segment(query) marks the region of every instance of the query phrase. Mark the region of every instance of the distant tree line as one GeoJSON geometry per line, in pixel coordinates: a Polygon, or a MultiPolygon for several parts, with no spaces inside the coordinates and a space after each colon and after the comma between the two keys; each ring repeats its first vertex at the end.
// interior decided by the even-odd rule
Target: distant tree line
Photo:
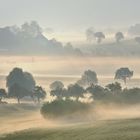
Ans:
{"type": "MultiPolygon", "coordinates": [[[[79,101],[80,98],[84,98],[86,94],[90,94],[90,99],[95,100],[107,101],[111,101],[119,99],[120,101],[123,100],[132,100],[136,99],[137,102],[140,98],[139,96],[140,92],[140,88],[138,88],[126,89],[128,88],[122,89],[121,84],[117,82],[109,84],[108,84],[104,87],[98,85],[98,78],[96,72],[91,70],[86,70],[78,81],[65,87],[63,83],[60,81],[54,81],[54,82],[50,84],[50,95],[56,98],[56,100],[60,100],[73,99],[79,101]]],[[[5,89],[0,89],[0,103],[5,103],[1,100],[4,98],[13,98],[17,99],[18,103],[25,97],[32,99],[32,101],[40,103],[40,101],[46,98],[46,91],[40,86],[36,85],[36,83],[33,76],[28,72],[23,71],[21,68],[14,68],[8,75],[6,79],[7,92],[5,89]]],[[[133,74],[133,70],[132,72],[128,67],[124,68],[126,67],[116,70],[114,79],[116,79],[123,80],[125,84],[127,83],[127,79],[128,79],[132,78],[133,74]]]]}
{"type": "MultiPolygon", "coordinates": [[[[102,40],[106,38],[106,36],[103,32],[99,31],[100,32],[95,32],[93,28],[91,27],[86,30],[86,35],[87,41],[92,42],[94,40],[96,40],[99,45],[102,41],[102,40]]],[[[115,33],[114,38],[116,41],[116,43],[120,43],[121,41],[125,39],[125,36],[123,32],[119,31],[115,33]]],[[[134,41],[136,41],[139,45],[140,43],[140,35],[135,34],[137,35],[134,37],[134,41]]]]}

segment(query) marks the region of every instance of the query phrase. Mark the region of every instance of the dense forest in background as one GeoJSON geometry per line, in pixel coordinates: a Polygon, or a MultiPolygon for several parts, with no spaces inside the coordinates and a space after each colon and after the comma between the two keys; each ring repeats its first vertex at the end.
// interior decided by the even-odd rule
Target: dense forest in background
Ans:
{"type": "Polygon", "coordinates": [[[114,41],[107,43],[103,42],[106,38],[106,34],[102,32],[96,32],[90,28],[85,31],[85,41],[87,37],[87,43],[85,44],[74,46],[69,42],[64,45],[63,43],[55,39],[56,38],[49,39],[43,34],[43,30],[36,21],[33,21],[29,23],[27,22],[21,25],[21,27],[15,26],[11,26],[1,27],[0,30],[0,53],[3,54],[18,54],[26,55],[30,54],[39,55],[61,55],[92,56],[139,56],[140,48],[140,24],[137,24],[133,26],[131,26],[127,33],[131,35],[131,38],[126,38],[124,33],[119,31],[120,32],[114,33],[114,41]]]}

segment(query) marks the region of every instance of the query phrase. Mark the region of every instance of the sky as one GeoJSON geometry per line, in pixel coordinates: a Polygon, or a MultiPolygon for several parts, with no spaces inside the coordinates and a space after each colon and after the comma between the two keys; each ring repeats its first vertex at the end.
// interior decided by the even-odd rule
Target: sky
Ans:
{"type": "MultiPolygon", "coordinates": [[[[0,26],[15,25],[20,25],[25,22],[28,21],[34,20],[38,22],[44,29],[46,28],[50,28],[56,33],[55,36],[60,39],[62,38],[67,40],[67,38],[75,38],[74,34],[77,34],[76,38],[78,39],[84,37],[81,35],[85,30],[85,29],[92,26],[96,29],[101,29],[101,30],[105,29],[112,30],[112,28],[126,28],[134,24],[139,23],[140,23],[140,10],[139,6],[140,4],[140,0],[0,0],[0,26]]],[[[50,35],[50,37],[52,36],[54,35],[50,35]]]]}

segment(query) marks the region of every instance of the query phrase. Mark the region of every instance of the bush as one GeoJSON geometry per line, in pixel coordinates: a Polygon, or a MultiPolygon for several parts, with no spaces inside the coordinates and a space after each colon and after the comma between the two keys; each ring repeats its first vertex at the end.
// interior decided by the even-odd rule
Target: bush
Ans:
{"type": "Polygon", "coordinates": [[[84,113],[89,111],[91,108],[91,104],[79,102],[80,101],[64,100],[56,100],[50,103],[44,103],[41,109],[41,114],[46,118],[52,119],[63,118],[72,118],[70,119],[75,118],[81,118],[82,115],[84,118],[84,113]]]}

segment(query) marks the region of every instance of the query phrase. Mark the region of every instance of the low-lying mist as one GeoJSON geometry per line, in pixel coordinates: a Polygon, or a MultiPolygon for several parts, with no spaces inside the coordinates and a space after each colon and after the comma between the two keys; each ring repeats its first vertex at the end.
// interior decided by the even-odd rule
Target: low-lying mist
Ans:
{"type": "Polygon", "coordinates": [[[1,109],[0,116],[0,120],[1,124],[0,131],[1,134],[15,132],[13,131],[18,131],[28,129],[43,128],[47,129],[51,128],[51,129],[55,128],[71,126],[72,125],[85,124],[92,123],[93,125],[103,121],[109,120],[128,119],[132,119],[139,118],[140,116],[140,104],[132,105],[124,105],[126,104],[121,105],[110,103],[111,104],[99,103],[95,103],[97,104],[93,104],[91,108],[84,112],[82,111],[78,111],[78,113],[70,114],[73,115],[77,115],[73,118],[74,117],[69,117],[63,116],[58,119],[58,118],[53,117],[53,119],[47,118],[47,116],[44,120],[44,117],[40,114],[40,110],[37,108],[32,108],[32,110],[26,109],[21,105],[19,106],[15,104],[14,107],[9,107],[12,105],[6,105],[0,106],[0,111],[1,109]],[[5,112],[9,112],[9,114],[8,114],[5,112]]]}

